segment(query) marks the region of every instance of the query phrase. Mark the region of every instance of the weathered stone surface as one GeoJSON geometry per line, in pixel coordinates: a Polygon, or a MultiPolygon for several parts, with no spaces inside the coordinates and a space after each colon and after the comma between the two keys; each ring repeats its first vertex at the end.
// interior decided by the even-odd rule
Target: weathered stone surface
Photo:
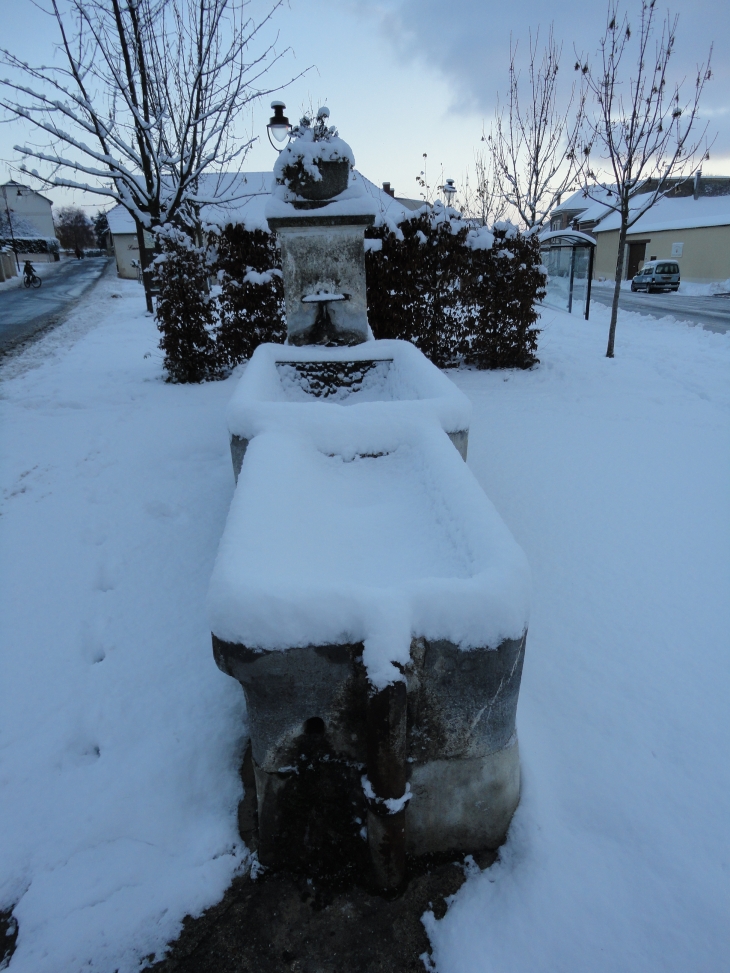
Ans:
{"type": "Polygon", "coordinates": [[[249,441],[248,439],[234,435],[230,436],[230,446],[231,456],[235,480],[237,482],[249,441]]]}
{"type": "Polygon", "coordinates": [[[464,461],[468,460],[467,459],[469,429],[467,429],[447,433],[452,442],[464,461]]]}
{"type": "Polygon", "coordinates": [[[485,757],[461,759],[435,760],[412,766],[409,783],[413,796],[407,808],[406,849],[413,854],[447,853],[459,850],[496,849],[504,842],[512,816],[519,802],[520,783],[519,750],[516,737],[512,744],[485,757]]]}
{"type": "MultiPolygon", "coordinates": [[[[296,648],[280,652],[258,652],[212,637],[218,667],[239,680],[246,695],[257,796],[259,851],[262,863],[274,865],[349,855],[356,868],[369,868],[361,833],[368,812],[360,781],[368,766],[367,733],[368,684],[361,657],[362,644],[296,648]]],[[[412,640],[410,665],[406,668],[407,702],[406,772],[413,795],[406,811],[406,844],[414,856],[437,852],[473,852],[500,845],[519,799],[519,756],[515,733],[515,717],[525,644],[525,639],[504,641],[495,649],[483,648],[465,652],[447,641],[412,640]]]]}
{"type": "Polygon", "coordinates": [[[281,246],[288,340],[293,344],[356,344],[368,340],[364,244],[365,223],[358,224],[354,217],[348,225],[311,225],[317,218],[302,219],[302,226],[292,220],[273,220],[281,246]],[[328,304],[327,309],[334,331],[339,333],[339,340],[330,337],[326,340],[316,334],[315,326],[320,309],[317,304],[303,302],[303,298],[319,293],[343,294],[347,299],[328,304]]]}
{"type": "Polygon", "coordinates": [[[412,664],[406,671],[408,686],[408,759],[418,764],[441,759],[483,757],[509,745],[515,732],[515,721],[526,636],[518,640],[505,640],[496,648],[479,648],[466,652],[448,641],[413,640],[411,647],[412,664]]]}

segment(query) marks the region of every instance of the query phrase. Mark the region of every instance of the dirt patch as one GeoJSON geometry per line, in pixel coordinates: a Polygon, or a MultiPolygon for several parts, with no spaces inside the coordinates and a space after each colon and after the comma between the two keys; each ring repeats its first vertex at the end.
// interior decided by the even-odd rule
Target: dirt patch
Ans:
{"type": "MultiPolygon", "coordinates": [[[[439,919],[447,912],[446,898],[456,892],[465,881],[464,863],[420,863],[414,867],[406,888],[389,899],[359,887],[344,889],[321,884],[304,875],[282,871],[238,879],[232,885],[221,902],[198,919],[186,918],[182,934],[173,945],[166,959],[149,968],[156,973],[356,973],[425,973],[424,958],[430,955],[430,945],[420,917],[430,908],[439,919]]],[[[482,868],[493,863],[497,853],[487,851],[478,861],[482,868]]]]}
{"type": "Polygon", "coordinates": [[[17,922],[12,915],[12,909],[4,911],[0,911],[0,969],[4,969],[9,962],[15,950],[18,933],[18,926],[17,922]]]}

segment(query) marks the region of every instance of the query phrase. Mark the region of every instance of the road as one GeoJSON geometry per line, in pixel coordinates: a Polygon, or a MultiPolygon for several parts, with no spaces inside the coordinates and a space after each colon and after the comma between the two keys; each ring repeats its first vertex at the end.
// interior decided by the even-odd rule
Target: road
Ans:
{"type": "Polygon", "coordinates": [[[22,286],[0,290],[0,355],[20,342],[58,322],[63,315],[88,288],[99,279],[110,259],[106,257],[96,257],[79,260],[64,260],[55,272],[44,278],[41,289],[27,289],[22,286]]]}
{"type": "MultiPolygon", "coordinates": [[[[659,318],[670,314],[678,320],[692,321],[700,325],[706,330],[722,333],[730,332],[730,296],[687,296],[676,293],[650,294],[642,292],[634,293],[622,290],[619,299],[619,307],[624,310],[637,312],[659,318]]],[[[595,287],[591,291],[591,299],[604,305],[611,306],[612,300],[612,289],[595,287]]]]}

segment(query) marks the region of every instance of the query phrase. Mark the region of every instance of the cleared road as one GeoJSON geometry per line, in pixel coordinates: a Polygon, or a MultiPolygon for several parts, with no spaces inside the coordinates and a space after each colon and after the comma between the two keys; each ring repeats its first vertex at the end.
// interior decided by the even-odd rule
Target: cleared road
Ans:
{"type": "Polygon", "coordinates": [[[27,289],[22,286],[0,290],[0,353],[8,351],[15,345],[59,321],[65,312],[103,273],[109,261],[108,257],[96,257],[79,260],[64,260],[55,272],[44,278],[42,286],[38,289],[27,289]]]}
{"type": "MultiPolygon", "coordinates": [[[[685,320],[699,324],[706,330],[724,333],[730,330],[730,296],[686,296],[679,293],[649,294],[642,292],[634,293],[622,290],[619,299],[619,307],[624,310],[637,312],[659,318],[670,315],[679,320],[685,320]]],[[[612,290],[600,287],[593,287],[590,299],[607,306],[612,306],[612,290]]]]}

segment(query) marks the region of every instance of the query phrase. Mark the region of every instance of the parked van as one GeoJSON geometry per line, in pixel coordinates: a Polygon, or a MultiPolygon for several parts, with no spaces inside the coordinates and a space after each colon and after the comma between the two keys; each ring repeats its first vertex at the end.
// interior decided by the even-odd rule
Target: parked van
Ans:
{"type": "Polygon", "coordinates": [[[680,271],[678,263],[672,261],[656,260],[646,262],[640,272],[633,279],[631,285],[631,291],[645,290],[650,293],[656,291],[677,291],[680,283],[680,271]]]}

